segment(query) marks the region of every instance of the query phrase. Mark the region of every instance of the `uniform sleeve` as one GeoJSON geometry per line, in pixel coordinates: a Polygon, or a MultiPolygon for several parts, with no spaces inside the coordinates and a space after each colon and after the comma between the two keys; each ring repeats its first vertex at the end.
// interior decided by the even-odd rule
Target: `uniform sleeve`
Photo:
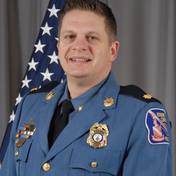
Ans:
{"type": "Polygon", "coordinates": [[[172,138],[169,118],[164,106],[158,103],[148,103],[144,108],[140,110],[140,111],[133,122],[132,127],[131,134],[128,145],[127,150],[127,154],[126,158],[124,162],[123,171],[123,176],[151,176],[149,175],[158,176],[156,175],[163,176],[173,176],[172,169],[172,138]]]}
{"type": "Polygon", "coordinates": [[[17,132],[17,129],[20,118],[21,111],[25,97],[21,100],[21,101],[17,109],[14,122],[13,121],[12,129],[11,131],[9,144],[5,155],[4,157],[0,171],[0,175],[3,176],[13,176],[11,175],[15,176],[19,174],[17,172],[16,169],[17,165],[16,167],[15,152],[16,152],[15,149],[15,136],[17,132]]]}

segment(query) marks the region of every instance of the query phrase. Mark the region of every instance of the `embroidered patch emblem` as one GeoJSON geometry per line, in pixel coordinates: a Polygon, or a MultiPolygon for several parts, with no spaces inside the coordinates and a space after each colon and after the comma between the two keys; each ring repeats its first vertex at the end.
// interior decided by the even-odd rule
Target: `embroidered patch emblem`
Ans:
{"type": "Polygon", "coordinates": [[[149,110],[146,115],[145,124],[148,131],[148,140],[150,144],[169,144],[169,137],[167,127],[166,113],[165,110],[157,108],[154,108],[149,110]]]}
{"type": "Polygon", "coordinates": [[[108,129],[106,125],[107,124],[102,124],[104,125],[97,123],[95,123],[90,129],[90,133],[88,138],[87,139],[87,143],[91,146],[95,148],[101,148],[106,146],[107,144],[107,137],[109,133],[108,129]]]}

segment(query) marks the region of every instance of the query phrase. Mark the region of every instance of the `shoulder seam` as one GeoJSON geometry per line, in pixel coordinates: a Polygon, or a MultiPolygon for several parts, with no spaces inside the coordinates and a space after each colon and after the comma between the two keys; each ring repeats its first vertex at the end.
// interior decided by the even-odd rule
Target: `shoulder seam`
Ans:
{"type": "Polygon", "coordinates": [[[44,92],[49,92],[53,89],[60,84],[60,82],[54,81],[51,82],[47,84],[46,84],[39,89],[37,90],[35,90],[29,93],[28,95],[31,94],[39,93],[44,92]]]}

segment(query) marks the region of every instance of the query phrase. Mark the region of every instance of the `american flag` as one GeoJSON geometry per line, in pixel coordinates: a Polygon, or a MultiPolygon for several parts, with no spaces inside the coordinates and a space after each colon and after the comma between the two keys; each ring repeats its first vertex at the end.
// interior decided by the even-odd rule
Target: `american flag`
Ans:
{"type": "Polygon", "coordinates": [[[18,95],[14,108],[10,117],[10,120],[8,125],[6,131],[3,142],[1,146],[0,155],[0,157],[1,163],[3,159],[9,142],[10,133],[13,122],[15,118],[15,113],[19,103],[24,95],[28,93],[31,89],[35,88],[39,88],[44,85],[52,81],[55,81],[62,82],[65,77],[64,71],[62,69],[58,59],[58,52],[57,48],[58,38],[58,17],[60,9],[61,9],[65,2],[65,0],[50,0],[44,19],[41,27],[39,33],[38,37],[34,46],[33,52],[29,62],[28,65],[25,75],[22,81],[21,88],[18,95]]]}

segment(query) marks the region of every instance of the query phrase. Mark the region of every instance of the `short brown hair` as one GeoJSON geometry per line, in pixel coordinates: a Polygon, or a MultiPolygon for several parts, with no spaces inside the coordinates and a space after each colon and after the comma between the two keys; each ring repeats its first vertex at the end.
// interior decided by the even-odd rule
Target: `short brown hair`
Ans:
{"type": "Polygon", "coordinates": [[[94,12],[94,13],[103,17],[104,17],[105,21],[105,32],[106,30],[108,37],[109,35],[109,42],[111,43],[117,40],[117,26],[115,18],[111,10],[107,5],[103,3],[98,0],[67,0],[65,4],[60,12],[58,24],[58,34],[60,37],[60,32],[62,24],[63,19],[66,13],[72,10],[78,9],[81,10],[85,10],[94,12]]]}

